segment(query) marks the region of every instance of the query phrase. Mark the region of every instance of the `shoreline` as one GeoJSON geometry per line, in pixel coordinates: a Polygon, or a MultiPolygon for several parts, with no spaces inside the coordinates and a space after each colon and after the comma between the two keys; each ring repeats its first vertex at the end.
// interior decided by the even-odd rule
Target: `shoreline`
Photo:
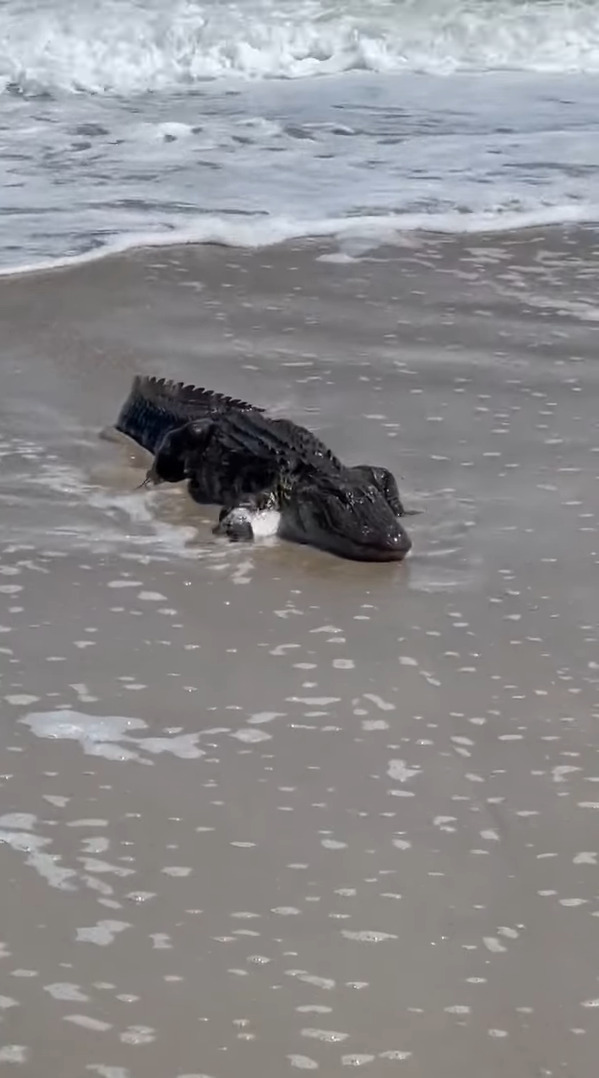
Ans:
{"type": "Polygon", "coordinates": [[[308,247],[319,244],[329,253],[344,256],[344,248],[357,251],[356,258],[372,256],[380,248],[401,249],[412,242],[435,242],[450,238],[465,243],[478,239],[482,242],[532,238],[549,233],[563,236],[572,231],[599,232],[599,215],[585,213],[578,217],[574,207],[572,216],[564,215],[564,210],[555,218],[550,211],[544,221],[543,214],[521,213],[499,217],[471,214],[471,220],[478,222],[471,228],[449,227],[426,227],[427,215],[374,216],[363,218],[345,218],[297,229],[268,222],[265,237],[261,240],[241,242],[244,230],[242,221],[232,226],[224,218],[207,228],[207,236],[189,234],[182,229],[172,233],[142,233],[129,235],[76,255],[68,255],[0,268],[0,281],[76,269],[112,259],[163,250],[194,248],[237,250],[256,253],[299,244],[308,247]],[[268,228],[272,228],[272,236],[268,236],[268,228]]]}

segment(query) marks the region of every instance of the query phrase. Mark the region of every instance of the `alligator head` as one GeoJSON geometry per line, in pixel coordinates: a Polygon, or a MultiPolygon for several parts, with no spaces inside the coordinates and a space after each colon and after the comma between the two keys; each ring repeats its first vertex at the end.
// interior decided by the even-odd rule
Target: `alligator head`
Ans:
{"type": "Polygon", "coordinates": [[[395,510],[378,486],[358,476],[346,478],[314,475],[309,478],[302,478],[292,485],[284,501],[279,534],[286,538],[318,547],[345,558],[364,561],[402,561],[411,549],[412,543],[395,510]]]}

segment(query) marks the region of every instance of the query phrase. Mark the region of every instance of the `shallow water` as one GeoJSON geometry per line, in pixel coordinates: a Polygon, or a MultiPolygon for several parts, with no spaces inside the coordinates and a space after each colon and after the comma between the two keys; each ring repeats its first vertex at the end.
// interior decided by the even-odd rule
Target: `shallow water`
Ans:
{"type": "Polygon", "coordinates": [[[142,253],[66,272],[1,282],[2,308],[1,635],[0,830],[3,924],[0,1068],[40,1076],[123,1078],[230,1078],[311,1070],[341,1076],[352,1065],[369,1074],[468,1076],[592,1075],[598,1048],[597,858],[598,764],[597,484],[599,479],[593,232],[575,231],[504,239],[424,241],[352,262],[326,262],[330,249],[281,247],[267,254],[193,250],[142,253]],[[142,355],[144,369],[216,386],[307,422],[348,461],[371,460],[394,468],[406,503],[425,512],[409,520],[415,549],[402,566],[354,564],[270,538],[248,547],[212,537],[213,511],[193,505],[182,490],[135,491],[147,465],[144,455],[97,433],[114,419],[142,355]]]}

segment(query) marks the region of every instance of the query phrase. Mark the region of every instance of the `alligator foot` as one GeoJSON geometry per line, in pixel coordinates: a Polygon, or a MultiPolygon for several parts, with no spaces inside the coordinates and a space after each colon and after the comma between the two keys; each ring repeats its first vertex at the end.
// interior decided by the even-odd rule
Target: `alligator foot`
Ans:
{"type": "Polygon", "coordinates": [[[235,542],[253,541],[254,535],[251,520],[251,508],[244,505],[239,505],[231,508],[227,507],[220,510],[218,523],[213,529],[213,534],[226,537],[235,542]]]}
{"type": "Polygon", "coordinates": [[[280,515],[277,505],[277,498],[274,491],[267,489],[245,498],[242,502],[223,507],[220,512],[218,522],[213,530],[213,534],[226,536],[233,541],[252,541],[253,539],[277,534],[280,520],[280,515]]]}

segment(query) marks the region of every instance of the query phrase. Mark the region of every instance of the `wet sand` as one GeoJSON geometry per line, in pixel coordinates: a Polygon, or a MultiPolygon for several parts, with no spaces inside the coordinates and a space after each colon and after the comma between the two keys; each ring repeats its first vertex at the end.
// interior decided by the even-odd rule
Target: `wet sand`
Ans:
{"type": "Polygon", "coordinates": [[[36,1078],[240,1078],[278,1078],[305,1068],[333,1078],[353,1065],[372,1078],[398,1073],[426,1078],[593,1078],[599,1049],[599,737],[599,367],[597,363],[596,233],[580,229],[467,239],[411,237],[403,246],[340,262],[321,246],[284,247],[256,253],[212,248],[141,251],[86,267],[1,281],[0,840],[0,1070],[36,1078]],[[210,534],[215,512],[194,506],[181,488],[137,491],[147,459],[128,444],[97,436],[115,417],[135,371],[171,375],[248,398],[311,425],[345,460],[382,463],[396,471],[406,503],[424,511],[409,521],[414,550],[404,565],[359,565],[276,540],[232,546],[210,534]]]}

